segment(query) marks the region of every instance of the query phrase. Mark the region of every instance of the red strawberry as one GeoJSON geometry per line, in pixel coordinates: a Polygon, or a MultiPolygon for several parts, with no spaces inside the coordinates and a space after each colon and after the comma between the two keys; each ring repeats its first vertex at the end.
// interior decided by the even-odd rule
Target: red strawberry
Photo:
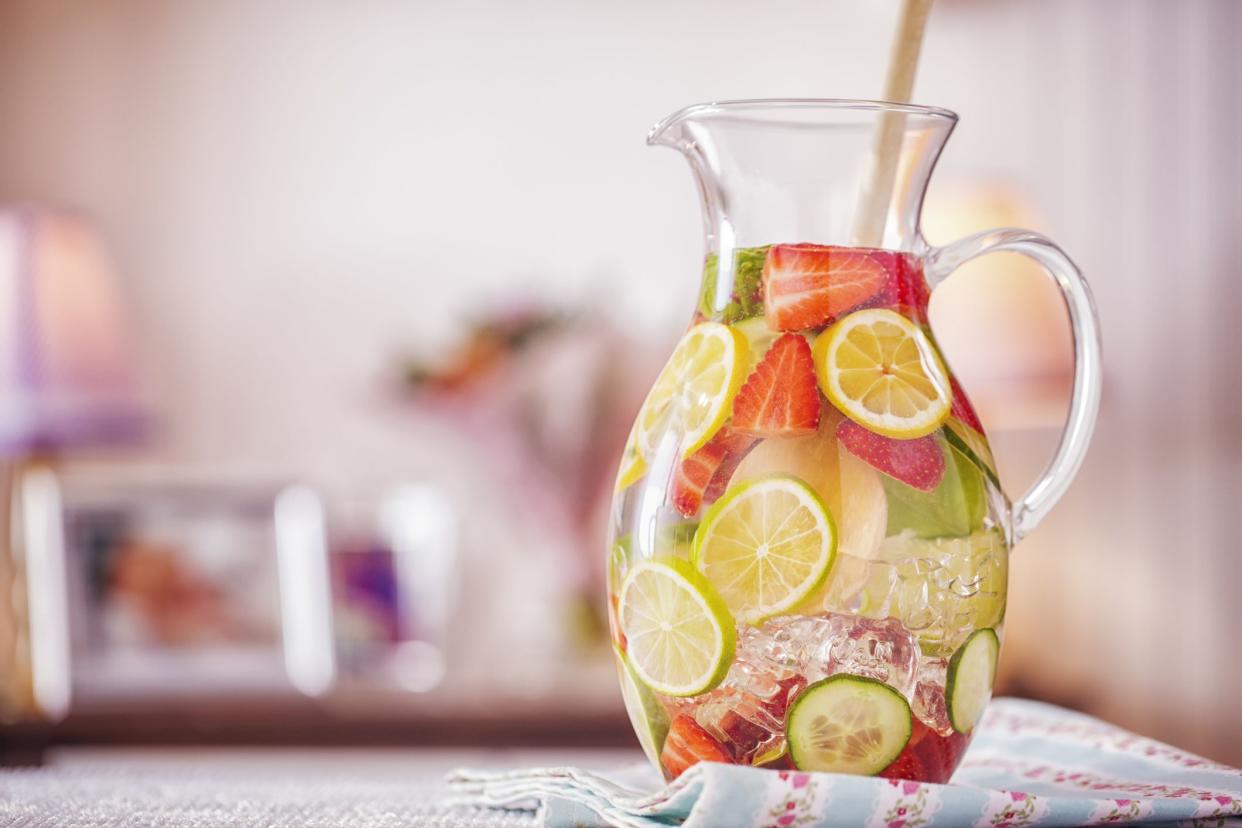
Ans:
{"type": "Polygon", "coordinates": [[[879,776],[890,779],[902,779],[943,784],[948,782],[961,759],[969,740],[968,736],[955,732],[945,736],[930,728],[919,719],[914,716],[910,739],[900,755],[879,776]]]}
{"type": "Polygon", "coordinates": [[[783,721],[790,703],[799,693],[806,688],[808,682],[804,676],[793,675],[776,679],[776,684],[781,688],[774,694],[762,705],[776,718],[783,721]]]}
{"type": "Polygon", "coordinates": [[[930,728],[917,717],[913,717],[911,737],[900,755],[879,776],[890,779],[902,779],[943,784],[947,783],[960,762],[970,740],[969,736],[955,731],[946,736],[930,728]]]}
{"type": "Polygon", "coordinates": [[[758,441],[748,435],[734,433],[730,440],[725,457],[712,476],[702,496],[703,502],[709,504],[718,499],[724,492],[727,487],[734,472],[749,451],[758,441]]]}
{"type": "Polygon", "coordinates": [[[682,714],[673,719],[661,753],[661,762],[670,780],[678,777],[690,767],[702,761],[710,761],[731,763],[731,757],[724,745],[704,730],[690,714],[682,714]]]}
{"type": "Polygon", "coordinates": [[[759,724],[747,718],[739,710],[730,709],[721,716],[719,723],[722,734],[726,737],[728,746],[732,748],[734,757],[739,759],[753,755],[761,743],[770,737],[769,731],[759,724]]]}
{"type": "Polygon", "coordinates": [[[909,254],[890,251],[876,250],[870,252],[871,257],[883,265],[887,271],[888,279],[884,288],[877,298],[876,305],[891,307],[917,321],[926,322],[930,296],[930,290],[923,273],[921,261],[909,254]]]}
{"type": "Polygon", "coordinates": [[[912,727],[910,739],[899,755],[891,764],[877,775],[889,779],[898,779],[918,781],[932,781],[929,777],[929,769],[925,766],[923,757],[917,749],[918,744],[924,739],[927,734],[932,732],[923,722],[916,717],[912,717],[912,727]]]}
{"type": "Polygon", "coordinates": [[[846,449],[878,470],[912,487],[927,492],[933,491],[939,484],[945,474],[945,459],[943,451],[933,435],[928,435],[910,440],[900,440],[877,434],[847,418],[843,418],[838,425],[836,431],[837,438],[846,449]]]}
{"type": "Polygon", "coordinates": [[[966,394],[955,378],[951,376],[950,381],[952,393],[951,413],[960,420],[983,435],[984,431],[981,421],[966,394]]]}
{"type": "Polygon", "coordinates": [[[806,435],[814,433],[818,427],[821,408],[811,347],[803,336],[791,333],[782,335],[771,346],[734,398],[732,427],[734,431],[761,437],[806,435]]]}
{"type": "Polygon", "coordinates": [[[850,248],[804,244],[790,245],[772,245],[764,261],[763,276],[765,312],[769,322],[776,330],[793,331],[820,327],[844,313],[865,303],[881,292],[891,279],[886,267],[867,252],[850,248]]]}
{"type": "Polygon", "coordinates": [[[739,434],[725,426],[709,442],[682,462],[678,468],[673,483],[673,503],[680,513],[688,517],[696,515],[704,502],[712,502],[722,494],[733,472],[755,442],[751,436],[739,434]]]}
{"type": "Polygon", "coordinates": [[[946,736],[929,729],[927,734],[915,748],[922,758],[927,773],[926,782],[947,783],[961,760],[970,740],[969,736],[955,731],[946,736]]]}

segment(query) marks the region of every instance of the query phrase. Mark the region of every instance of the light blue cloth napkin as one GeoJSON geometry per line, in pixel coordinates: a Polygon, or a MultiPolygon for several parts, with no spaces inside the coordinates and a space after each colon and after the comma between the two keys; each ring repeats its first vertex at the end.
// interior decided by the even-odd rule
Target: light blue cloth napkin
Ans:
{"type": "Polygon", "coordinates": [[[1073,826],[1119,823],[1154,825],[1242,826],[1242,772],[1116,728],[1093,718],[1045,704],[1013,699],[995,699],[951,784],[941,785],[830,774],[767,770],[711,763],[696,765],[666,787],[648,765],[604,777],[567,767],[504,773],[459,770],[450,775],[448,783],[463,803],[539,811],[548,826],[619,826],[639,828],[761,826],[773,828],[807,828],[811,826],[863,826],[870,828],[1073,826]]]}

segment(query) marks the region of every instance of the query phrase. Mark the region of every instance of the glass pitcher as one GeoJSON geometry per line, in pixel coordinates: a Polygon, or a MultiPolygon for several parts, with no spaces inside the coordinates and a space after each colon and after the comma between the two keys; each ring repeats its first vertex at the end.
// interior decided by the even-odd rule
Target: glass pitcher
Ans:
{"type": "Polygon", "coordinates": [[[921,238],[919,216],[928,179],[957,118],[946,109],[849,100],[754,100],[691,105],[655,125],[647,143],[679,149],[690,162],[702,201],[706,255],[694,318],[641,407],[621,460],[611,518],[608,575],[611,632],[628,713],[644,750],[669,780],[700,760],[942,782],[951,777],[990,698],[1004,621],[1009,550],[1062,496],[1084,457],[1101,393],[1098,327],[1089,288],[1070,258],[1047,238],[1027,230],[993,229],[936,249],[921,238]],[[937,347],[927,316],[930,293],[957,265],[997,250],[1026,254],[1045,268],[1064,293],[1075,341],[1074,393],[1060,447],[1043,475],[1015,505],[1001,491],[983,426],[937,347]]]}

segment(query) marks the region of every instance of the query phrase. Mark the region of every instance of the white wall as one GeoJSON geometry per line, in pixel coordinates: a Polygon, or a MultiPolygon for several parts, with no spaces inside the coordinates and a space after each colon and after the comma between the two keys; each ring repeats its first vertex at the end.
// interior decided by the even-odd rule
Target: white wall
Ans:
{"type": "MultiPolygon", "coordinates": [[[[701,252],[697,207],[688,174],[675,154],[644,146],[645,129],[663,114],[698,99],[757,96],[871,96],[879,90],[895,3],[600,3],[538,2],[8,3],[0,14],[0,197],[81,204],[97,213],[114,240],[137,306],[152,388],[166,431],[160,452],[169,459],[215,464],[243,461],[339,474],[371,466],[365,443],[379,456],[410,451],[406,433],[376,428],[370,398],[398,351],[451,337],[461,319],[486,302],[531,292],[569,303],[585,297],[616,300],[628,326],[665,335],[688,315],[701,252]]],[[[1022,170],[1024,136],[994,82],[1015,59],[1006,49],[961,50],[981,26],[964,15],[996,15],[973,5],[947,8],[934,22],[919,99],[962,108],[966,122],[951,150],[948,167],[1022,170]],[[981,76],[969,67],[981,54],[999,67],[981,76]]]]}

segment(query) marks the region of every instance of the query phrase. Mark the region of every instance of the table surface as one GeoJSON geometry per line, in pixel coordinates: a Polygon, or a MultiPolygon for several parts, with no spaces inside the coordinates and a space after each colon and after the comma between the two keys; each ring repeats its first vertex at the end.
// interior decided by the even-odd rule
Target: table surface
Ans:
{"type": "Polygon", "coordinates": [[[443,777],[447,771],[461,766],[507,768],[571,765],[605,771],[643,760],[638,750],[376,749],[223,749],[219,748],[153,749],[102,748],[53,750],[45,767],[0,770],[0,825],[49,826],[218,828],[253,825],[268,828],[331,828],[418,826],[504,826],[512,828],[538,825],[533,813],[484,811],[447,805],[443,777]]]}

